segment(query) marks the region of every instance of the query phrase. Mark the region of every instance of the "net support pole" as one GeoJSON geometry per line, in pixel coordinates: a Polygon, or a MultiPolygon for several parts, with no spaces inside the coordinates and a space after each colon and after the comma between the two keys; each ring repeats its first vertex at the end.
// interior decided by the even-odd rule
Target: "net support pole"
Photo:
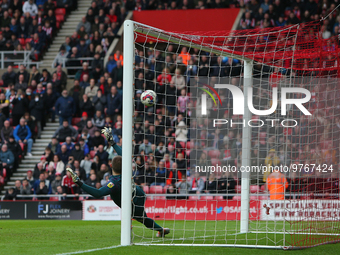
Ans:
{"type": "Polygon", "coordinates": [[[121,197],[122,201],[121,234],[121,245],[126,246],[131,244],[131,217],[132,205],[131,201],[132,197],[132,189],[131,185],[132,171],[132,155],[133,133],[133,100],[134,92],[133,94],[134,72],[133,68],[134,58],[134,26],[132,21],[128,20],[124,22],[124,27],[123,62],[124,60],[123,79],[124,83],[123,90],[123,110],[122,157],[122,193],[121,197]]]}
{"type": "MultiPolygon", "coordinates": [[[[248,126],[248,121],[251,120],[251,113],[248,108],[248,88],[252,88],[252,76],[253,62],[248,60],[244,61],[244,89],[243,94],[244,92],[244,113],[243,118],[244,124],[242,132],[242,157],[241,164],[245,167],[250,166],[251,150],[251,127],[248,126]]],[[[241,174],[241,212],[240,233],[247,233],[249,228],[248,223],[249,225],[250,191],[250,171],[242,171],[241,174]]]]}

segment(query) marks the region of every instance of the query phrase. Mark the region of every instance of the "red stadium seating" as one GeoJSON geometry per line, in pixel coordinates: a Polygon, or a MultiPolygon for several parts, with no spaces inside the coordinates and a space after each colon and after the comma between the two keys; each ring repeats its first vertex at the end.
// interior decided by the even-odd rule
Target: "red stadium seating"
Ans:
{"type": "Polygon", "coordinates": [[[25,44],[25,39],[23,38],[18,38],[19,42],[23,48],[24,46],[25,48],[26,42],[25,44]]]}
{"type": "Polygon", "coordinates": [[[257,185],[250,185],[250,192],[252,193],[256,193],[260,192],[260,187],[257,185]]]}
{"type": "Polygon", "coordinates": [[[6,168],[3,168],[3,174],[2,174],[5,179],[7,176],[7,172],[6,168]]]}
{"type": "Polygon", "coordinates": [[[91,152],[90,150],[90,155],[91,159],[93,159],[96,153],[93,149],[91,152]]]}
{"type": "Polygon", "coordinates": [[[78,127],[74,125],[75,126],[72,126],[74,129],[78,131],[79,128],[78,127]]]}
{"type": "Polygon", "coordinates": [[[189,196],[189,200],[198,200],[201,198],[198,196],[189,196]]]}
{"type": "Polygon", "coordinates": [[[221,163],[218,159],[214,158],[212,158],[211,161],[212,166],[219,165],[221,165],[221,163]]]}
{"type": "Polygon", "coordinates": [[[154,195],[153,200],[165,200],[166,198],[166,196],[155,196],[154,195]]]}
{"type": "Polygon", "coordinates": [[[215,158],[219,158],[220,156],[220,151],[218,150],[210,150],[209,152],[208,150],[208,155],[211,159],[215,158]]]}
{"type": "Polygon", "coordinates": [[[237,193],[241,193],[241,185],[236,185],[236,187],[235,188],[237,193]]]}
{"type": "Polygon", "coordinates": [[[71,126],[75,125],[81,121],[81,118],[77,117],[76,118],[72,118],[71,124],[73,125],[71,126]]]}
{"type": "Polygon", "coordinates": [[[31,42],[32,40],[32,38],[26,38],[25,43],[26,44],[31,42]]]}
{"type": "Polygon", "coordinates": [[[149,186],[143,186],[143,190],[147,195],[149,192],[149,186]]]}
{"type": "Polygon", "coordinates": [[[64,15],[56,15],[56,21],[61,23],[64,22],[64,15]]]}
{"type": "Polygon", "coordinates": [[[50,197],[49,200],[52,201],[59,201],[59,198],[57,197],[50,197]]]}
{"type": "Polygon", "coordinates": [[[241,196],[235,196],[234,195],[233,200],[237,201],[241,201],[241,196]]]}
{"type": "Polygon", "coordinates": [[[152,194],[163,194],[163,187],[159,185],[155,186],[150,186],[149,192],[152,194]]]}
{"type": "Polygon", "coordinates": [[[201,196],[201,199],[204,200],[214,200],[214,196],[201,196]]]}
{"type": "Polygon", "coordinates": [[[64,8],[58,8],[55,10],[55,14],[56,16],[59,15],[63,15],[63,17],[66,13],[66,9],[64,8]]]}

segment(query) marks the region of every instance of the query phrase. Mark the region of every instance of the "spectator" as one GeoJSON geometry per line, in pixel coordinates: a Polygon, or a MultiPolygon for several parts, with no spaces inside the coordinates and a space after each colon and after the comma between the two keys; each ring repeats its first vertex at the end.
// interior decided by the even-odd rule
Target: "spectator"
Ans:
{"type": "Polygon", "coordinates": [[[85,181],[85,185],[86,184],[94,188],[96,187],[97,178],[96,174],[91,174],[89,178],[85,181]]]}
{"type": "Polygon", "coordinates": [[[33,186],[35,181],[33,176],[33,172],[32,170],[28,170],[26,174],[25,180],[26,178],[31,186],[32,188],[33,186]]]}
{"type": "Polygon", "coordinates": [[[92,102],[92,98],[97,95],[98,88],[99,87],[95,85],[95,79],[90,79],[90,86],[86,87],[85,92],[85,93],[90,99],[92,102]]]}
{"type": "Polygon", "coordinates": [[[77,132],[73,127],[69,125],[68,121],[65,119],[62,124],[62,126],[58,128],[55,132],[53,137],[55,137],[57,138],[59,142],[65,142],[67,136],[71,137],[71,139],[75,141],[77,137],[77,132]]]}
{"type": "Polygon", "coordinates": [[[48,146],[51,150],[53,154],[55,154],[59,152],[61,148],[61,146],[58,141],[56,137],[54,136],[53,136],[51,141],[48,145],[48,146]]]}
{"type": "MultiPolygon", "coordinates": [[[[39,56],[43,48],[43,44],[44,40],[40,39],[43,37],[37,33],[34,33],[33,38],[30,44],[31,44],[32,49],[31,56],[32,59],[37,61],[39,60],[39,56]]],[[[38,33],[39,31],[39,27],[41,28],[39,25],[38,27],[38,33]]]]}
{"type": "Polygon", "coordinates": [[[82,18],[81,22],[79,22],[76,28],[76,32],[77,31],[81,28],[80,27],[84,26],[85,30],[86,33],[89,34],[91,33],[91,26],[90,22],[87,21],[85,16],[83,17],[82,18]]]}
{"type": "Polygon", "coordinates": [[[25,2],[22,9],[23,13],[24,13],[28,12],[32,18],[38,14],[38,8],[36,4],[35,4],[33,0],[29,0],[25,2]]]}
{"type": "Polygon", "coordinates": [[[0,109],[2,113],[3,113],[6,118],[9,118],[9,107],[10,103],[8,99],[6,99],[6,95],[4,93],[0,93],[0,109]]]}
{"type": "Polygon", "coordinates": [[[187,142],[188,138],[188,134],[187,127],[184,121],[182,121],[177,125],[175,135],[176,133],[176,141],[183,142],[187,142]]]}
{"type": "Polygon", "coordinates": [[[88,62],[84,62],[83,61],[82,66],[83,69],[78,71],[75,76],[75,79],[80,81],[80,86],[84,88],[85,89],[88,85],[89,87],[89,81],[88,83],[90,76],[90,72],[88,68],[88,62]],[[84,80],[84,77],[86,74],[87,76],[86,80],[84,80]],[[81,82],[83,81],[87,82],[84,84],[81,82]]]}
{"type": "Polygon", "coordinates": [[[102,129],[104,127],[105,121],[104,116],[103,116],[101,111],[97,110],[96,113],[92,119],[93,126],[94,124],[98,129],[102,129]]]}
{"type": "Polygon", "coordinates": [[[19,124],[20,120],[27,110],[29,105],[29,101],[25,95],[21,90],[18,90],[16,97],[12,100],[13,108],[12,110],[13,126],[17,126],[19,124]]]}
{"type": "Polygon", "coordinates": [[[67,165],[69,161],[69,157],[70,153],[67,149],[67,146],[66,145],[62,145],[61,147],[61,151],[57,154],[60,159],[64,164],[65,165],[67,165]]]}
{"type": "Polygon", "coordinates": [[[88,133],[90,137],[94,137],[95,133],[95,132],[97,129],[97,127],[93,125],[91,120],[89,120],[88,119],[87,124],[83,129],[84,132],[86,130],[88,133]]]}
{"type": "Polygon", "coordinates": [[[11,84],[15,84],[16,82],[16,74],[13,70],[12,66],[10,64],[7,68],[7,71],[2,75],[3,85],[7,87],[8,86],[11,84]]]}
{"type": "Polygon", "coordinates": [[[74,160],[74,164],[73,169],[75,172],[79,172],[79,178],[83,181],[87,180],[86,179],[86,173],[84,169],[80,166],[80,164],[79,160],[74,160]]]}
{"type": "Polygon", "coordinates": [[[53,161],[54,154],[51,149],[52,148],[46,147],[43,155],[46,157],[46,160],[49,164],[49,162],[53,161]]]}
{"type": "Polygon", "coordinates": [[[104,146],[103,145],[99,145],[98,148],[97,152],[96,152],[95,156],[98,156],[99,160],[98,164],[101,165],[106,164],[107,166],[108,162],[108,155],[107,151],[104,150],[104,146]]]}
{"type": "Polygon", "coordinates": [[[67,150],[71,153],[71,152],[74,148],[74,142],[73,144],[72,140],[70,136],[67,136],[64,143],[62,143],[62,146],[65,145],[67,146],[67,150]]]}
{"type": "Polygon", "coordinates": [[[64,119],[67,120],[70,125],[71,125],[72,116],[75,114],[76,110],[76,106],[72,97],[68,96],[68,93],[66,89],[62,91],[62,96],[58,98],[55,105],[56,113],[58,116],[59,114],[59,120],[60,126],[63,125],[63,121],[64,119]]]}
{"type": "MultiPolygon", "coordinates": [[[[93,114],[93,109],[94,109],[92,101],[91,101],[86,93],[82,95],[82,99],[79,104],[79,107],[80,111],[84,113],[84,111],[87,115],[92,116],[93,114]]],[[[87,88],[89,88],[88,86],[87,88]]]]}
{"type": "Polygon", "coordinates": [[[34,64],[31,68],[31,72],[28,75],[28,86],[31,86],[32,81],[34,80],[36,83],[37,84],[39,83],[41,76],[40,72],[39,71],[35,65],[34,64]]]}
{"type": "Polygon", "coordinates": [[[95,110],[97,114],[97,111],[100,111],[102,113],[104,113],[104,109],[106,105],[106,100],[105,93],[101,93],[103,92],[99,89],[97,92],[97,94],[92,98],[92,102],[94,106],[94,110],[95,110]]]}
{"type": "Polygon", "coordinates": [[[84,152],[81,148],[79,143],[76,143],[73,150],[71,152],[70,156],[73,156],[75,160],[79,161],[79,162],[83,160],[84,158],[84,152]]]}
{"type": "MultiPolygon", "coordinates": [[[[218,192],[221,193],[227,194],[232,193],[230,194],[235,193],[235,190],[236,182],[229,172],[224,172],[221,178],[218,183],[218,192]]],[[[233,196],[224,196],[224,199],[233,199],[233,196]]]]}
{"type": "Polygon", "coordinates": [[[108,172],[108,168],[106,164],[104,163],[100,165],[100,169],[97,173],[97,181],[98,181],[102,180],[105,174],[106,173],[108,172]]]}
{"type": "Polygon", "coordinates": [[[90,147],[94,149],[96,152],[99,146],[100,145],[105,146],[105,140],[103,136],[101,134],[100,130],[96,130],[95,133],[94,137],[91,137],[89,141],[90,147]]]}
{"type": "Polygon", "coordinates": [[[182,175],[181,179],[176,183],[176,187],[179,191],[179,195],[180,194],[183,196],[178,196],[177,199],[187,199],[187,196],[186,196],[189,192],[190,188],[190,184],[187,180],[185,175],[182,175]]]}
{"type": "Polygon", "coordinates": [[[198,194],[203,193],[205,188],[205,183],[203,179],[200,176],[199,172],[195,172],[195,175],[193,179],[192,178],[191,188],[189,193],[198,194]]]}
{"type": "Polygon", "coordinates": [[[267,179],[266,186],[270,194],[270,200],[283,200],[284,198],[285,190],[288,186],[288,183],[286,179],[284,174],[280,173],[280,172],[279,168],[274,168],[273,171],[274,172],[270,174],[267,179]]]}
{"type": "MultiPolygon", "coordinates": [[[[80,86],[85,92],[86,87],[90,86],[89,81],[89,74],[84,74],[80,77],[82,77],[82,81],[80,82],[80,86]]],[[[84,62],[83,65],[83,67],[85,63],[86,67],[88,65],[87,62],[84,62]]]]}
{"type": "Polygon", "coordinates": [[[113,120],[116,120],[117,115],[121,113],[122,105],[122,98],[119,94],[116,87],[114,86],[112,87],[111,88],[111,92],[108,96],[107,94],[107,106],[104,110],[105,114],[111,116],[109,117],[113,120]]]}
{"type": "Polygon", "coordinates": [[[6,144],[7,143],[9,142],[9,137],[14,134],[13,133],[14,130],[12,126],[10,126],[10,123],[7,119],[4,123],[4,125],[2,129],[1,130],[1,136],[2,142],[6,144]]]}
{"type": "Polygon", "coordinates": [[[25,178],[22,182],[22,186],[20,188],[20,195],[30,195],[32,192],[32,187],[28,180],[26,179],[25,178]]]}
{"type": "Polygon", "coordinates": [[[35,119],[37,126],[38,130],[37,137],[39,140],[41,136],[42,126],[42,119],[44,115],[44,103],[43,98],[40,98],[39,94],[35,94],[35,95],[34,99],[30,101],[29,107],[31,114],[35,119]]]}
{"type": "Polygon", "coordinates": [[[62,70],[62,65],[58,65],[56,70],[57,71],[53,72],[57,74],[57,80],[60,81],[61,88],[63,91],[66,87],[67,81],[67,77],[66,73],[62,70]]]}
{"type": "Polygon", "coordinates": [[[49,164],[49,167],[51,167],[51,166],[55,169],[56,173],[55,172],[56,176],[59,172],[60,175],[64,171],[65,165],[63,161],[61,161],[58,155],[59,154],[55,154],[53,158],[53,162],[52,160],[49,164]]]}
{"type": "MultiPolygon", "coordinates": [[[[47,186],[46,185],[44,180],[42,180],[39,182],[39,186],[36,188],[35,193],[37,195],[45,195],[49,194],[49,190],[47,186]]],[[[41,197],[38,199],[42,200],[45,198],[41,198],[41,197]]]]}
{"type": "Polygon", "coordinates": [[[15,140],[13,135],[10,135],[9,138],[8,142],[6,143],[8,147],[8,151],[9,149],[13,154],[15,158],[14,168],[16,168],[18,166],[19,158],[22,154],[22,150],[18,142],[15,140]]]}
{"type": "Polygon", "coordinates": [[[55,93],[54,93],[52,88],[47,88],[46,93],[44,93],[43,100],[44,109],[46,116],[50,115],[51,117],[52,123],[56,122],[55,121],[55,115],[56,113],[55,108],[55,104],[57,100],[57,97],[55,93]]]}
{"type": "Polygon", "coordinates": [[[268,154],[266,158],[265,159],[265,164],[267,167],[266,171],[264,171],[263,176],[263,181],[266,182],[266,180],[270,172],[271,167],[277,166],[280,162],[279,158],[277,157],[275,153],[275,149],[270,149],[268,154]]]}
{"type": "Polygon", "coordinates": [[[215,174],[214,173],[210,173],[209,178],[205,183],[205,192],[208,193],[213,194],[217,193],[217,181],[215,177],[215,174]]]}
{"type": "Polygon", "coordinates": [[[35,181],[33,186],[34,194],[38,194],[36,193],[43,188],[45,187],[41,186],[40,187],[40,182],[43,182],[44,186],[46,186],[47,190],[47,194],[50,194],[51,192],[51,188],[49,184],[49,182],[47,185],[46,177],[44,173],[40,173],[39,178],[35,181]]]}
{"type": "Polygon", "coordinates": [[[80,166],[81,167],[85,170],[87,178],[88,178],[88,177],[90,174],[92,162],[90,160],[89,154],[85,154],[84,158],[82,161],[81,159],[80,166]]]}
{"type": "Polygon", "coordinates": [[[166,169],[164,165],[164,162],[160,161],[159,164],[158,168],[156,169],[155,178],[155,182],[151,183],[150,186],[160,185],[160,186],[164,187],[166,182],[166,169]]]}
{"type": "Polygon", "coordinates": [[[55,174],[55,180],[53,180],[51,184],[52,194],[58,194],[58,191],[57,189],[60,185],[61,187],[62,182],[62,178],[61,173],[56,172],[58,173],[55,174]]]}
{"type": "Polygon", "coordinates": [[[112,78],[114,83],[116,84],[118,80],[119,81],[123,81],[123,70],[122,61],[119,60],[115,63],[117,64],[116,67],[113,68],[111,74],[110,74],[112,78]]]}
{"type": "Polygon", "coordinates": [[[6,192],[5,197],[4,195],[4,200],[15,200],[16,196],[16,192],[15,194],[14,188],[9,188],[6,192]]]}
{"type": "Polygon", "coordinates": [[[22,143],[25,147],[27,144],[27,156],[31,157],[32,156],[31,151],[33,143],[32,134],[30,128],[27,126],[24,118],[21,118],[20,120],[20,124],[16,126],[13,133],[14,137],[17,142],[22,143]]]}
{"type": "Polygon", "coordinates": [[[46,169],[44,163],[40,162],[38,163],[37,163],[34,169],[33,176],[36,181],[39,178],[40,174],[44,173],[46,169]]]}
{"type": "Polygon", "coordinates": [[[54,66],[56,67],[60,65],[65,66],[69,52],[67,51],[65,46],[63,44],[60,48],[58,53],[55,59],[54,60],[54,66]]]}

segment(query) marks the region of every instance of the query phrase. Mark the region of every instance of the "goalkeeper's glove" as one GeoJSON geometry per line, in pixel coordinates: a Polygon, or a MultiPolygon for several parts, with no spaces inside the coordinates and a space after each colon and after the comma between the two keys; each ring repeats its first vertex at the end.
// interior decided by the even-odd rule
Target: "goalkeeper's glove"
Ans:
{"type": "Polygon", "coordinates": [[[106,138],[106,139],[108,143],[108,145],[112,146],[116,144],[113,138],[112,131],[112,129],[110,128],[105,127],[101,130],[101,134],[102,132],[106,138]]]}
{"type": "Polygon", "coordinates": [[[75,174],[71,168],[66,168],[66,169],[71,175],[73,182],[79,186],[80,188],[83,184],[83,183],[80,179],[77,174],[75,174]]]}

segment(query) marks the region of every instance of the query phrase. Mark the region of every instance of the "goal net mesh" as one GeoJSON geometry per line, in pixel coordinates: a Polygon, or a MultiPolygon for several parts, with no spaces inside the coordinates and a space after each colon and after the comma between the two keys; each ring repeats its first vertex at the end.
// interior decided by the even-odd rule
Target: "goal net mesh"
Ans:
{"type": "MultiPolygon", "coordinates": [[[[184,33],[168,32],[135,23],[134,104],[134,155],[133,174],[135,183],[141,186],[147,195],[145,207],[147,215],[162,226],[170,228],[172,232],[164,238],[157,238],[156,233],[133,221],[133,244],[147,244],[215,245],[290,248],[299,248],[339,241],[339,164],[340,98],[338,78],[339,60],[338,38],[322,39],[319,23],[309,23],[279,28],[232,31],[190,32],[184,33]],[[251,120],[243,121],[243,116],[237,113],[239,105],[231,90],[217,85],[231,85],[243,91],[244,85],[244,62],[252,60],[252,106],[257,110],[264,111],[277,106],[272,113],[264,115],[251,114],[251,120]],[[311,97],[303,106],[311,115],[306,115],[296,105],[288,104],[285,113],[281,113],[283,88],[301,88],[310,91],[311,97]],[[249,193],[249,212],[248,229],[246,233],[241,232],[241,181],[242,171],[249,171],[249,190],[243,191],[249,193]],[[142,104],[140,95],[145,89],[157,92],[157,103],[149,108],[142,104]],[[242,146],[242,133],[246,125],[251,127],[250,149],[242,146]],[[246,149],[250,151],[249,165],[242,163],[242,152],[246,149]]],[[[287,98],[294,100],[306,98],[305,94],[288,90],[287,98]]]]}

